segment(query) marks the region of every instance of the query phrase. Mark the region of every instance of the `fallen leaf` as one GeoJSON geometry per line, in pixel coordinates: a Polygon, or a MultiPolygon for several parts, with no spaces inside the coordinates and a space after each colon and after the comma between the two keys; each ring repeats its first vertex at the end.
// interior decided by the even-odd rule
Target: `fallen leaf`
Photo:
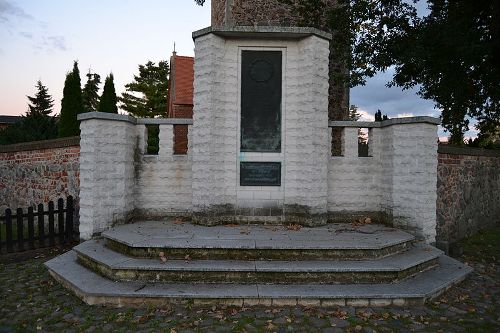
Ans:
{"type": "Polygon", "coordinates": [[[297,224],[290,224],[286,226],[287,231],[288,230],[295,231],[299,231],[302,227],[301,225],[297,224]]]}
{"type": "Polygon", "coordinates": [[[176,217],[173,222],[173,224],[180,225],[180,224],[184,224],[184,222],[182,218],[183,217],[176,217]]]}

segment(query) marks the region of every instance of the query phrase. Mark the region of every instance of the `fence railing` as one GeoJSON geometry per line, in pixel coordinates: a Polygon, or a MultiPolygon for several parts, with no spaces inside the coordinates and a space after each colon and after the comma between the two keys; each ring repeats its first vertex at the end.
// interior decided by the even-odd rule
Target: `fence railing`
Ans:
{"type": "Polygon", "coordinates": [[[61,244],[70,243],[78,239],[78,232],[75,232],[73,219],[74,209],[73,197],[69,196],[66,201],[66,207],[64,207],[64,201],[61,197],[57,202],[57,207],[54,206],[54,202],[50,200],[46,211],[43,204],[39,204],[35,212],[32,206],[28,208],[26,213],[22,208],[18,208],[13,215],[12,209],[6,209],[4,215],[0,216],[0,253],[8,253],[17,252],[61,244]]]}

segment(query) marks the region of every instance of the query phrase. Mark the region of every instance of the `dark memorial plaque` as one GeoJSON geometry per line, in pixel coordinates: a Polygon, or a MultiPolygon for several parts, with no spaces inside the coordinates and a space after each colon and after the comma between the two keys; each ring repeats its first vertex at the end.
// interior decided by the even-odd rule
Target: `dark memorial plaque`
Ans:
{"type": "Polygon", "coordinates": [[[281,152],[281,112],[282,78],[282,51],[242,51],[241,100],[241,152],[281,152]]]}
{"type": "Polygon", "coordinates": [[[281,186],[281,162],[240,162],[240,186],[281,186]]]}

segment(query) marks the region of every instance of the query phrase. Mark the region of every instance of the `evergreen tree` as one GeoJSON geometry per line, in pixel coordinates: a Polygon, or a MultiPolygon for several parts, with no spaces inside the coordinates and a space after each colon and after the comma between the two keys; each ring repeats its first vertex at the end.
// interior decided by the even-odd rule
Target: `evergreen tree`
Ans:
{"type": "Polygon", "coordinates": [[[38,80],[36,86],[37,90],[38,90],[34,97],[28,96],[27,97],[30,103],[28,104],[29,110],[28,112],[32,114],[37,113],[45,115],[49,115],[53,110],[53,101],[52,97],[48,93],[48,89],[44,86],[40,80],[38,80]]]}
{"type": "Polygon", "coordinates": [[[117,98],[114,85],[114,79],[113,74],[106,77],[102,95],[99,104],[98,111],[101,112],[114,113],[118,113],[117,104],[117,98]]]}
{"type": "Polygon", "coordinates": [[[46,140],[56,138],[58,135],[58,129],[56,117],[49,116],[51,115],[53,104],[53,98],[48,94],[48,90],[39,80],[36,85],[37,91],[34,97],[28,96],[27,97],[29,101],[28,106],[28,110],[24,116],[22,116],[22,120],[0,131],[0,144],[11,144],[23,142],[46,140]]]}
{"type": "Polygon", "coordinates": [[[125,85],[127,92],[123,93],[120,99],[121,104],[120,107],[127,112],[137,117],[147,117],[151,118],[158,117],[165,117],[167,112],[168,102],[169,66],[167,61],[160,61],[156,67],[154,62],[149,61],[144,65],[139,65],[139,75],[134,77],[134,82],[125,85]]]}
{"type": "Polygon", "coordinates": [[[349,109],[349,120],[353,121],[357,121],[360,119],[361,115],[358,110],[358,107],[355,105],[351,105],[349,109]]]}
{"type": "Polygon", "coordinates": [[[59,136],[61,137],[74,136],[79,135],[79,125],[77,119],[77,115],[83,112],[82,95],[80,74],[77,61],[74,61],[73,72],[69,72],[66,76],[65,84],[63,92],[63,97],[61,103],[61,110],[59,124],[59,136]]]}
{"type": "Polygon", "coordinates": [[[89,69],[89,73],[85,76],[87,76],[87,81],[82,91],[82,100],[84,112],[94,112],[98,110],[99,102],[99,97],[98,93],[99,89],[99,85],[101,82],[99,74],[93,73],[92,74],[89,69]]]}

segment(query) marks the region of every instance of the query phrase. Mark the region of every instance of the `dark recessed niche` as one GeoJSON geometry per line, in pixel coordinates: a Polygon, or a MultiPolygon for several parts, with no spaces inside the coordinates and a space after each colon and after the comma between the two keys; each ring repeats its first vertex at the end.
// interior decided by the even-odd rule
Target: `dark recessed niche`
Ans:
{"type": "Polygon", "coordinates": [[[242,152],[281,152],[281,123],[282,73],[282,51],[242,51],[241,96],[241,146],[240,148],[242,152]]]}

